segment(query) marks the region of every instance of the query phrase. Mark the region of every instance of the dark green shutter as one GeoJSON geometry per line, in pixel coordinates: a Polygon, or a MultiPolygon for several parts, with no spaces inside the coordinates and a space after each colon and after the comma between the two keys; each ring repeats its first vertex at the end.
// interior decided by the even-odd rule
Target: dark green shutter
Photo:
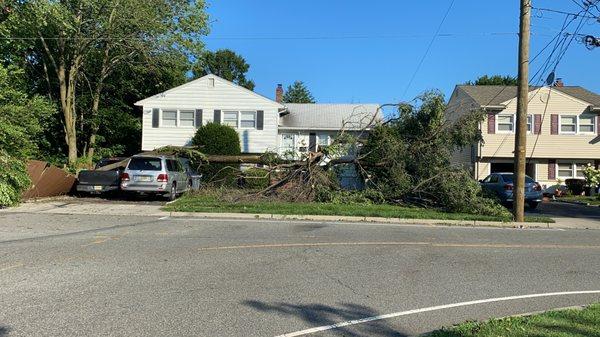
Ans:
{"type": "Polygon", "coordinates": [[[203,113],[202,109],[196,109],[195,112],[195,127],[198,128],[202,126],[203,122],[203,118],[202,111],[203,113]]]}
{"type": "Polygon", "coordinates": [[[160,110],[157,108],[153,108],[152,111],[152,127],[154,128],[158,128],[159,126],[159,114],[160,110]]]}
{"type": "Polygon", "coordinates": [[[214,114],[213,121],[214,123],[219,124],[221,123],[221,110],[214,110],[214,114]]]}
{"type": "Polygon", "coordinates": [[[264,128],[264,111],[260,110],[257,111],[257,115],[256,126],[257,130],[263,130],[264,128]]]}
{"type": "Polygon", "coordinates": [[[316,152],[316,133],[310,133],[309,136],[309,151],[312,152],[316,152]]]}

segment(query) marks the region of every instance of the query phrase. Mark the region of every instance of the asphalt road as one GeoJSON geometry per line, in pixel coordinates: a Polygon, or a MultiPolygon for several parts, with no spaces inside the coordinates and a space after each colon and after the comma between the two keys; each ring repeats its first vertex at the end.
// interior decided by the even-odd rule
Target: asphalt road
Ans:
{"type": "MultiPolygon", "coordinates": [[[[600,230],[532,230],[334,223],[218,220],[0,213],[0,336],[274,336],[355,319],[474,300],[567,291],[600,290],[600,230]]],[[[308,336],[398,336],[415,335],[469,319],[483,319],[600,301],[600,293],[506,300],[410,314],[317,332],[308,336]]]]}

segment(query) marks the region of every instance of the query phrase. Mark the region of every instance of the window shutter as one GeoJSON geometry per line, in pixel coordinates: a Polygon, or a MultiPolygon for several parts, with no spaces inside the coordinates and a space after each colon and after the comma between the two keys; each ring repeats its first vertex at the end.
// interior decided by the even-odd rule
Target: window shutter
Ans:
{"type": "Polygon", "coordinates": [[[310,133],[309,136],[309,151],[314,152],[316,152],[316,133],[310,133]]]}
{"type": "Polygon", "coordinates": [[[495,134],[495,126],[496,128],[495,121],[495,114],[491,113],[488,113],[488,134],[495,134]]]}
{"type": "Polygon", "coordinates": [[[599,134],[600,136],[600,115],[596,115],[598,116],[595,116],[596,126],[596,134],[599,134]]]}
{"type": "Polygon", "coordinates": [[[256,126],[257,130],[263,130],[264,128],[264,111],[262,110],[258,110],[257,113],[256,117],[257,115],[256,126]]]}
{"type": "Polygon", "coordinates": [[[202,109],[196,109],[195,112],[195,127],[198,128],[202,126],[203,124],[203,117],[202,113],[203,113],[202,109]]]}
{"type": "Polygon", "coordinates": [[[152,127],[154,128],[158,128],[159,126],[159,114],[160,110],[157,108],[153,108],[152,111],[152,127]]]}
{"type": "Polygon", "coordinates": [[[559,132],[559,115],[557,114],[552,114],[551,117],[551,134],[553,135],[557,135],[559,132]]]}
{"type": "Polygon", "coordinates": [[[594,161],[594,166],[596,169],[600,168],[600,159],[599,161],[598,159],[594,161]]]}
{"type": "Polygon", "coordinates": [[[556,160],[549,160],[548,163],[548,179],[551,180],[555,180],[556,178],[556,160]]]}
{"type": "Polygon", "coordinates": [[[534,117],[534,134],[541,134],[542,119],[542,115],[540,114],[535,114],[534,117]]]}
{"type": "Polygon", "coordinates": [[[213,123],[220,124],[221,122],[221,110],[214,110],[213,123]]]}

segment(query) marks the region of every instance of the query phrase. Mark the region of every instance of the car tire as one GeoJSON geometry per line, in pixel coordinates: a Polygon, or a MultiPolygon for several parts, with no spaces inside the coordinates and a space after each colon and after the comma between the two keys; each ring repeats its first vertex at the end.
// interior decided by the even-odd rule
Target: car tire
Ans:
{"type": "Polygon", "coordinates": [[[177,192],[176,185],[174,182],[172,185],[169,193],[168,196],[169,201],[174,201],[177,197],[177,192]]]}
{"type": "Polygon", "coordinates": [[[529,202],[528,204],[530,209],[533,210],[537,208],[539,204],[539,202],[529,202]]]}

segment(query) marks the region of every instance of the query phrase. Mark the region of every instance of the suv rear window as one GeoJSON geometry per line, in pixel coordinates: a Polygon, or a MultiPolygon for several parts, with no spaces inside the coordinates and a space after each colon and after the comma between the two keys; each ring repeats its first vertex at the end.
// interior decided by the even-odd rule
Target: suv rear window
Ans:
{"type": "Polygon", "coordinates": [[[128,168],[130,170],[135,170],[156,171],[162,170],[161,159],[157,158],[132,158],[129,163],[128,168]]]}
{"type": "MultiPolygon", "coordinates": [[[[505,183],[513,183],[513,174],[503,174],[502,177],[505,183]]],[[[535,181],[531,178],[528,176],[525,177],[525,182],[528,183],[535,183],[535,181]]]]}

